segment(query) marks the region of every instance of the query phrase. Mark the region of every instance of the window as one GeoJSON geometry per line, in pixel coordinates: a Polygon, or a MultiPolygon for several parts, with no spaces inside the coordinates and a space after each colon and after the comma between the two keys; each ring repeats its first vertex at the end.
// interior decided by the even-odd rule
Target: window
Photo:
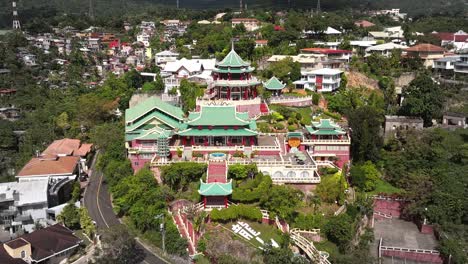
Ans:
{"type": "Polygon", "coordinates": [[[238,136],[233,136],[229,139],[231,139],[231,144],[241,144],[242,142],[242,137],[238,136]]]}
{"type": "Polygon", "coordinates": [[[194,142],[195,140],[195,145],[204,145],[205,140],[204,137],[195,137],[194,142]]]}
{"type": "Polygon", "coordinates": [[[22,251],[21,252],[21,258],[23,258],[23,260],[26,256],[26,252],[24,250],[22,251]]]}

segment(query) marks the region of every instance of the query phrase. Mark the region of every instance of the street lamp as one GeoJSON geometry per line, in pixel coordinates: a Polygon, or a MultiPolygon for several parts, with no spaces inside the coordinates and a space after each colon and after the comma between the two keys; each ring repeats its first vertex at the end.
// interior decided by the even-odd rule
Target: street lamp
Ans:
{"type": "Polygon", "coordinates": [[[164,255],[166,254],[165,247],[165,232],[164,219],[164,215],[165,217],[164,213],[162,213],[160,214],[156,216],[155,215],[155,219],[162,219],[162,222],[160,224],[160,230],[162,234],[162,247],[164,255]]]}

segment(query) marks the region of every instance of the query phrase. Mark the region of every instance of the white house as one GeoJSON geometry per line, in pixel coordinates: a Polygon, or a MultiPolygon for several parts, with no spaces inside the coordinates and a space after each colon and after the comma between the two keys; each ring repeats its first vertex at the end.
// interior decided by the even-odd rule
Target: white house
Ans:
{"type": "Polygon", "coordinates": [[[401,45],[391,42],[388,43],[386,43],[374,46],[369,47],[365,49],[365,56],[369,56],[372,54],[378,54],[383,56],[388,57],[391,55],[393,50],[403,50],[409,47],[402,45],[401,45]]]}
{"type": "Polygon", "coordinates": [[[165,64],[168,62],[172,62],[176,61],[179,55],[179,53],[174,52],[167,50],[166,50],[155,54],[155,61],[157,65],[165,64]]]}
{"type": "Polygon", "coordinates": [[[0,224],[4,229],[9,230],[11,234],[15,233],[20,230],[24,229],[29,232],[34,231],[34,223],[37,221],[45,223],[46,215],[46,210],[48,207],[48,192],[49,180],[46,178],[42,180],[14,182],[0,183],[0,224]]]}
{"type": "Polygon", "coordinates": [[[149,47],[150,43],[149,42],[151,37],[148,33],[144,32],[141,32],[141,33],[137,35],[137,41],[143,43],[145,47],[149,47]]]}
{"type": "Polygon", "coordinates": [[[336,90],[340,87],[341,75],[343,71],[335,69],[323,68],[325,69],[321,69],[308,72],[303,72],[300,80],[293,82],[299,90],[303,88],[318,92],[332,92],[336,90]]]}
{"type": "Polygon", "coordinates": [[[455,63],[454,69],[455,73],[460,74],[468,74],[468,54],[462,54],[464,55],[460,55],[460,60],[455,63]]]}
{"type": "Polygon", "coordinates": [[[161,76],[163,76],[166,88],[165,89],[165,93],[179,86],[180,80],[186,78],[190,78],[196,76],[199,78],[204,78],[211,79],[211,72],[215,67],[216,59],[190,59],[182,58],[182,59],[166,63],[162,71],[161,72],[161,76]]]}
{"type": "Polygon", "coordinates": [[[441,59],[434,60],[432,68],[435,69],[440,70],[453,71],[455,68],[455,63],[459,61],[460,60],[460,56],[447,56],[449,57],[439,58],[441,59]]]}

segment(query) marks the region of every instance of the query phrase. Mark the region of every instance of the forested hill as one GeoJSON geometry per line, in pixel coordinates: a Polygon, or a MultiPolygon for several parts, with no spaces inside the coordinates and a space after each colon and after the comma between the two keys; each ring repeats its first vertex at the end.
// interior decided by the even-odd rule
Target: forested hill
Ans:
{"type": "MultiPolygon", "coordinates": [[[[400,8],[404,12],[410,13],[412,15],[417,15],[437,13],[447,13],[464,12],[466,5],[464,0],[358,0],[321,0],[321,9],[327,11],[347,8],[366,9],[400,8]]],[[[166,5],[175,7],[177,0],[92,0],[95,6],[96,13],[120,12],[128,10],[147,7],[149,5],[166,5]]],[[[19,6],[25,9],[29,9],[47,6],[53,7],[68,13],[83,13],[88,11],[88,0],[17,0],[19,6]]],[[[315,9],[317,5],[317,0],[242,0],[246,3],[248,8],[279,8],[315,9]]],[[[235,8],[239,8],[239,0],[179,0],[180,7],[184,8],[199,9],[204,9],[211,8],[216,9],[235,8]]],[[[0,0],[0,7],[9,7],[11,0],[0,0]]],[[[5,8],[1,8],[1,12],[5,12],[5,8]]]]}

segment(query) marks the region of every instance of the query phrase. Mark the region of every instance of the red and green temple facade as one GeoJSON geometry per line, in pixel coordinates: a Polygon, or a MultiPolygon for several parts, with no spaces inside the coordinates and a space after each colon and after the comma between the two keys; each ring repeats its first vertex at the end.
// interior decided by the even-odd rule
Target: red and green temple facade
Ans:
{"type": "Polygon", "coordinates": [[[258,94],[257,87],[260,83],[252,74],[254,68],[250,66],[250,63],[246,62],[232,49],[222,61],[217,63],[215,68],[212,73],[213,82],[208,89],[208,94],[211,99],[221,99],[238,101],[239,100],[248,100],[256,98],[258,94]]]}

